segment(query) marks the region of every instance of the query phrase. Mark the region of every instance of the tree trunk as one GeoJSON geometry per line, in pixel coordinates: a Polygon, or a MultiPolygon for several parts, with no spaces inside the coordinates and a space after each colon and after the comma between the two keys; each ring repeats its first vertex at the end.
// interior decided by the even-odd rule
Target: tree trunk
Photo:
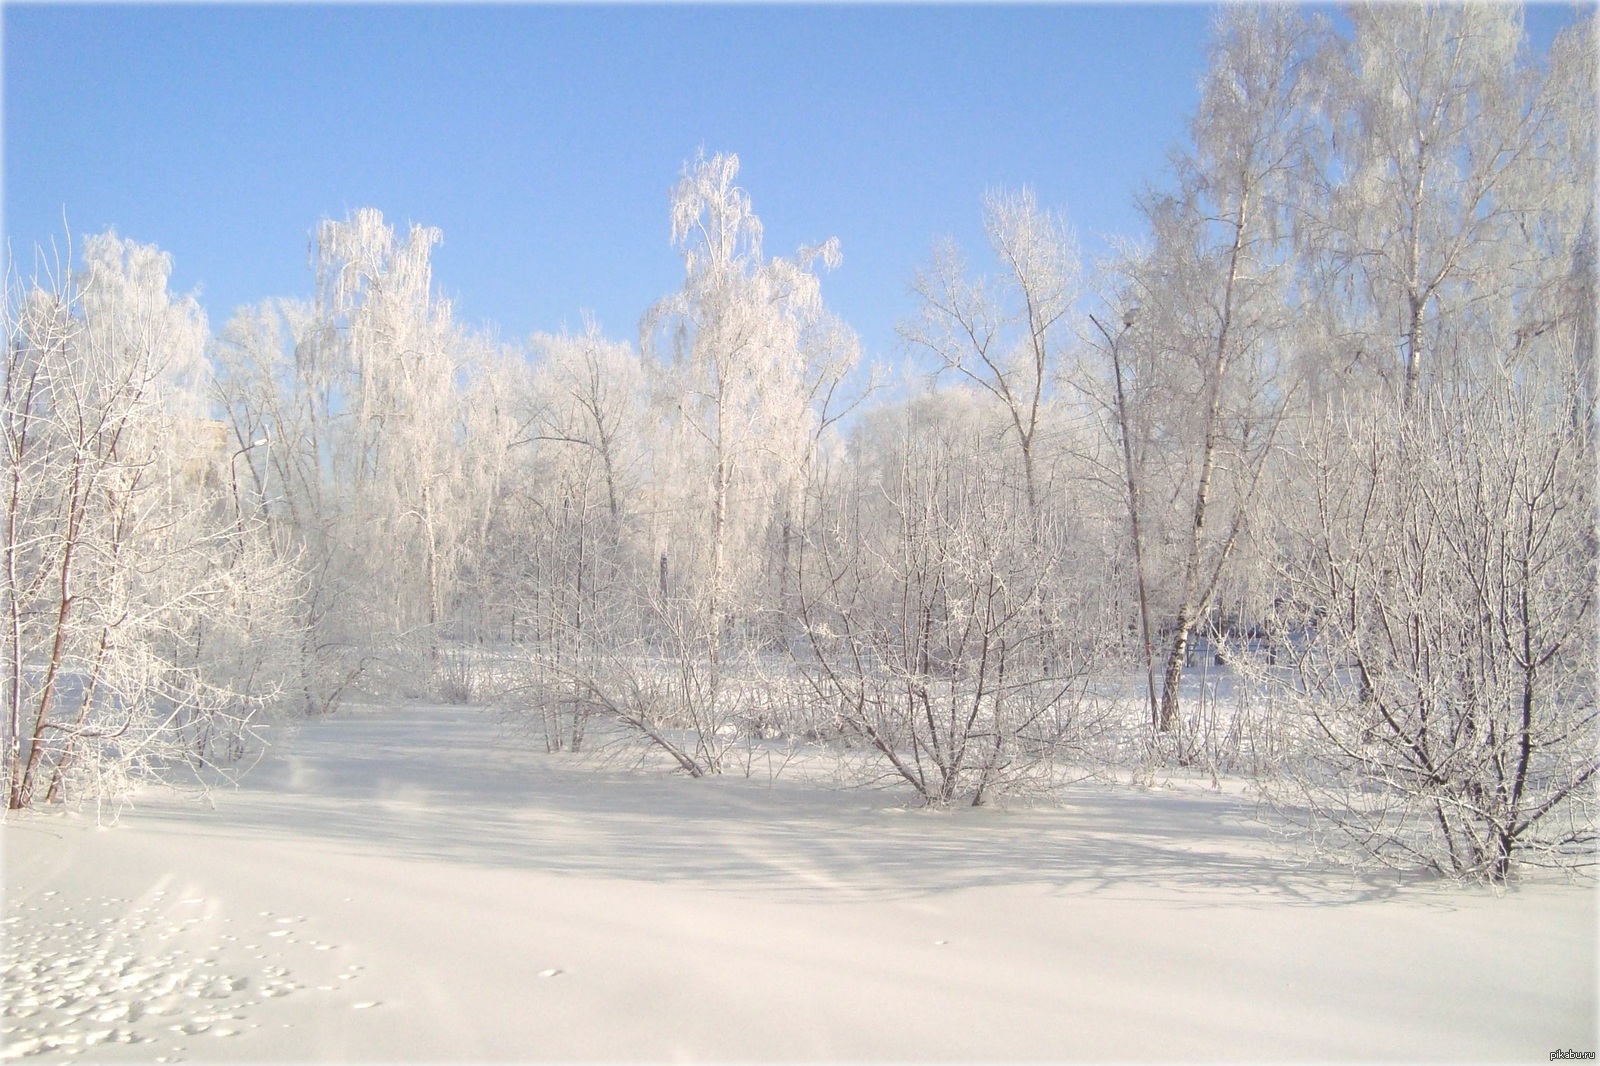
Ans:
{"type": "MultiPolygon", "coordinates": [[[[1229,345],[1234,308],[1233,304],[1251,201],[1250,189],[1247,185],[1241,192],[1239,207],[1210,378],[1207,384],[1200,474],[1195,491],[1189,553],[1184,574],[1181,597],[1175,620],[1176,635],[1167,666],[1166,683],[1162,693],[1160,730],[1170,731],[1178,717],[1180,708],[1179,685],[1191,626],[1205,604],[1196,602],[1199,586],[1206,519],[1219,442],[1218,425],[1224,384],[1231,360],[1229,345]]],[[[1225,559],[1224,555],[1216,562],[1220,569],[1225,559]]]]}
{"type": "Polygon", "coordinates": [[[1166,666],[1161,696],[1158,729],[1163,732],[1169,732],[1175,727],[1180,711],[1180,691],[1182,672],[1185,664],[1191,625],[1190,620],[1180,613],[1177,623],[1177,632],[1166,666]]]}

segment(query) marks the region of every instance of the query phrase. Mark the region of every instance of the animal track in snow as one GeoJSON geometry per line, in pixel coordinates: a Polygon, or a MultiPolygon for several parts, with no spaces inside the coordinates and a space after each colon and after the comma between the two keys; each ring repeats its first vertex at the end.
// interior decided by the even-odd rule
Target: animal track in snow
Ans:
{"type": "MultiPolygon", "coordinates": [[[[170,1061],[183,1040],[237,1037],[255,1026],[246,1012],[265,1000],[285,997],[305,987],[274,957],[252,975],[224,962],[221,956],[237,938],[219,932],[227,920],[203,896],[162,901],[167,893],[157,891],[138,901],[116,898],[70,900],[52,890],[29,902],[12,902],[3,921],[4,943],[0,947],[0,1062],[49,1053],[74,1056],[101,1044],[150,1044],[153,1061],[170,1061]]],[[[307,921],[303,916],[274,917],[262,913],[278,930],[307,921]]],[[[339,974],[341,981],[354,977],[358,967],[346,963],[339,974]]],[[[296,939],[266,941],[271,948],[287,948],[296,939]]],[[[12,901],[23,894],[13,885],[12,901]]]]}

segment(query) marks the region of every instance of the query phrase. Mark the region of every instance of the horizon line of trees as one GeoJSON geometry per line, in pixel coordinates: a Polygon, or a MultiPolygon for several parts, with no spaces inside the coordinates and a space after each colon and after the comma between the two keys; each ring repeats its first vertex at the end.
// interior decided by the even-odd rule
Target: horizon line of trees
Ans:
{"type": "Polygon", "coordinates": [[[355,691],[494,702],[528,719],[551,750],[578,749],[598,720],[695,776],[723,772],[769,739],[805,737],[851,747],[929,804],[971,803],[1047,787],[1077,767],[1186,765],[1249,770],[1319,849],[1500,881],[1521,861],[1586,862],[1595,838],[1595,19],[1570,27],[1539,61],[1528,54],[1515,6],[1352,6],[1348,36],[1293,6],[1234,6],[1218,12],[1201,105],[1167,182],[1139,196],[1149,235],[1086,269],[1067,222],[1020,189],[984,197],[987,273],[948,241],[911,278],[919,307],[900,335],[934,376],[890,389],[822,298],[821,272],[839,263],[836,241],[770,257],[732,154],[687,163],[671,197],[672,241],[684,259],[684,285],[644,314],[638,348],[588,328],[505,346],[459,324],[431,286],[432,228],[396,232],[374,209],[319,224],[312,245],[314,296],[243,308],[213,337],[193,300],[169,294],[167,257],[110,233],[81,242],[81,270],[9,282],[3,407],[5,782],[10,809],[110,790],[182,767],[232,766],[272,715],[325,715],[355,691]],[[1194,685],[1189,663],[1227,656],[1233,705],[1194,685]]]}

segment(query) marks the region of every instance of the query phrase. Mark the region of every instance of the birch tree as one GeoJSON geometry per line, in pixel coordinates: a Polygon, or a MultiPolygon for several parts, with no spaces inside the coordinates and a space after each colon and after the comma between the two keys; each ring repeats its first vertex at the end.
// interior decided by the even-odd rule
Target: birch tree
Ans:
{"type": "Polygon", "coordinates": [[[1072,336],[1072,310],[1079,293],[1079,256],[1075,241],[1062,218],[1040,210],[1031,190],[989,194],[984,197],[984,229],[1003,270],[998,276],[969,281],[966,266],[952,242],[941,246],[930,265],[918,270],[912,286],[922,302],[921,317],[899,328],[914,349],[929,352],[940,366],[987,393],[1001,407],[1016,445],[1031,522],[1037,519],[1041,503],[1038,441],[1046,412],[1047,394],[1059,371],[1064,349],[1072,336]]]}
{"type": "Polygon", "coordinates": [[[351,546],[363,514],[360,501],[332,480],[342,410],[337,366],[318,339],[317,318],[310,304],[280,299],[239,311],[213,344],[214,389],[235,441],[264,443],[244,454],[237,471],[261,498],[274,552],[293,567],[299,587],[294,600],[300,638],[296,689],[301,711],[308,716],[330,712],[364,671],[373,651],[362,618],[369,608],[361,568],[351,561],[351,546]]]}
{"type": "Polygon", "coordinates": [[[686,275],[684,290],[659,304],[648,317],[646,336],[654,353],[659,339],[670,345],[671,360],[662,379],[665,421],[676,431],[676,451],[687,465],[681,475],[691,488],[681,505],[697,532],[683,531],[665,550],[695,568],[714,660],[721,633],[751,587],[760,536],[771,519],[775,486],[809,445],[816,416],[808,405],[818,389],[806,339],[825,316],[814,265],[832,266],[839,261],[836,241],[805,249],[793,260],[763,257],[761,225],[744,190],[735,185],[738,157],[719,155],[687,168],[673,195],[672,235],[684,258],[686,275]]]}
{"type": "Polygon", "coordinates": [[[1309,64],[1321,31],[1290,8],[1236,8],[1221,13],[1194,133],[1194,152],[1176,158],[1178,190],[1146,200],[1145,210],[1153,231],[1150,253],[1127,266],[1126,289],[1142,308],[1124,343],[1146,366],[1149,379],[1161,378],[1168,407],[1160,427],[1177,511],[1167,520],[1175,572],[1167,597],[1171,617],[1158,727],[1169,731],[1178,719],[1182,673],[1193,629],[1213,601],[1248,521],[1262,468],[1281,414],[1284,388],[1276,379],[1279,350],[1287,325],[1287,280],[1281,227],[1292,181],[1302,170],[1307,149],[1309,64]]]}
{"type": "Polygon", "coordinates": [[[317,227],[313,247],[317,297],[310,305],[280,300],[237,316],[217,344],[222,400],[238,434],[263,434],[271,443],[262,481],[277,486],[271,501],[282,551],[301,554],[307,583],[303,600],[307,628],[305,702],[309,712],[329,710],[344,691],[377,664],[396,666],[420,650],[436,668],[470,520],[458,448],[466,438],[462,380],[473,380],[476,347],[453,325],[449,305],[432,294],[430,255],[439,231],[414,226],[404,240],[371,209],[317,227]]]}
{"type": "Polygon", "coordinates": [[[1493,265],[1521,235],[1526,211],[1547,192],[1529,181],[1538,158],[1553,159],[1546,145],[1559,96],[1539,92],[1533,68],[1517,63],[1522,39],[1520,10],[1513,5],[1361,3],[1350,8],[1353,38],[1329,55],[1325,112],[1335,147],[1322,168],[1324,186],[1299,222],[1306,248],[1325,261],[1332,301],[1346,316],[1345,360],[1394,380],[1407,406],[1413,403],[1462,318],[1474,314],[1488,288],[1509,279],[1493,265]]]}
{"type": "Polygon", "coordinates": [[[854,345],[824,309],[814,266],[838,263],[836,242],[802,249],[794,259],[764,257],[762,227],[737,179],[738,158],[720,154],[687,166],[672,195],[672,238],[686,263],[684,288],[648,312],[642,330],[654,422],[649,463],[651,558],[660,557],[657,581],[639,584],[640,599],[648,608],[649,627],[620,625],[611,644],[596,649],[596,667],[572,678],[586,699],[669,756],[690,775],[721,772],[730,748],[763,699],[763,687],[740,672],[752,669],[769,598],[763,563],[775,530],[783,546],[790,542],[792,505],[823,416],[818,412],[852,362],[854,345]]]}
{"type": "Polygon", "coordinates": [[[442,235],[436,230],[413,226],[403,243],[375,210],[366,209],[341,222],[324,221],[317,232],[318,343],[335,346],[343,373],[341,388],[346,409],[334,470],[335,482],[372,501],[373,549],[386,542],[420,565],[378,568],[369,577],[394,596],[392,611],[432,635],[440,624],[453,572],[457,513],[451,502],[458,406],[459,339],[451,321],[450,306],[432,293],[430,254],[442,235]],[[421,577],[421,589],[403,587],[411,576],[421,577]]]}

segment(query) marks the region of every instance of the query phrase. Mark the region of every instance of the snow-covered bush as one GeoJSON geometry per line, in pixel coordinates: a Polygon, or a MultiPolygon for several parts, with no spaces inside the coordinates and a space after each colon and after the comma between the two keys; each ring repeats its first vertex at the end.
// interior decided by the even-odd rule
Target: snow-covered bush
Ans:
{"type": "Polygon", "coordinates": [[[1009,464],[981,443],[990,431],[979,408],[924,399],[860,433],[853,471],[815,494],[801,561],[800,601],[805,643],[797,658],[820,702],[831,709],[838,730],[876,749],[886,768],[930,804],[980,803],[999,794],[1048,784],[1058,760],[1080,755],[1106,720],[1100,704],[1087,699],[1090,674],[1102,664],[1101,645],[1114,628],[1084,559],[1060,522],[1031,512],[1025,479],[1007,477],[1009,464]]]}
{"type": "Polygon", "coordinates": [[[1304,465],[1316,505],[1300,518],[1299,554],[1285,565],[1276,639],[1281,666],[1253,665],[1271,695],[1301,716],[1304,746],[1281,797],[1286,811],[1300,810],[1319,842],[1393,865],[1423,865],[1449,875],[1503,881],[1518,863],[1580,863],[1593,861],[1597,727],[1593,449],[1588,420],[1571,418],[1570,397],[1557,385],[1571,377],[1526,363],[1463,376],[1458,388],[1400,409],[1330,417],[1305,444],[1304,465]]]}

